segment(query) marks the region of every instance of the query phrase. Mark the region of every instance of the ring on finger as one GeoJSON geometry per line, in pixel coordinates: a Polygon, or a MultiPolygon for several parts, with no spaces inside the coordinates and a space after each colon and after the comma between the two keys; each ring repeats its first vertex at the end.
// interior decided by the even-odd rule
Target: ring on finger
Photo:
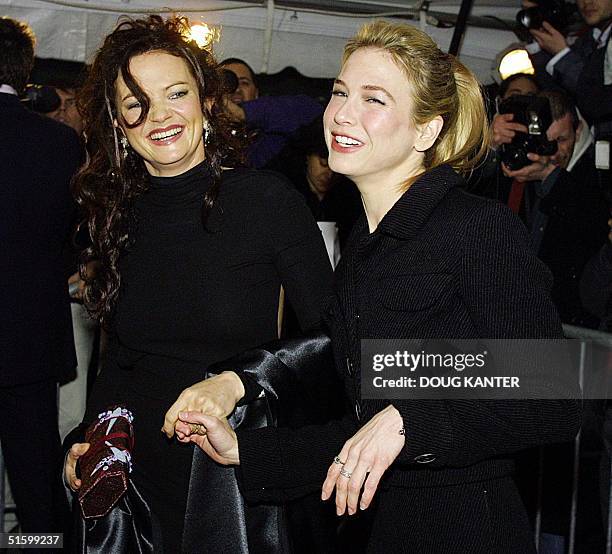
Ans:
{"type": "Polygon", "coordinates": [[[191,434],[206,435],[206,430],[202,424],[198,423],[190,423],[189,426],[191,434]]]}
{"type": "Polygon", "coordinates": [[[336,464],[340,465],[344,465],[345,463],[338,457],[340,456],[336,456],[334,459],[333,463],[336,464]]]}
{"type": "Polygon", "coordinates": [[[340,475],[348,479],[350,479],[353,473],[348,471],[344,468],[343,467],[340,471],[340,475]]]}

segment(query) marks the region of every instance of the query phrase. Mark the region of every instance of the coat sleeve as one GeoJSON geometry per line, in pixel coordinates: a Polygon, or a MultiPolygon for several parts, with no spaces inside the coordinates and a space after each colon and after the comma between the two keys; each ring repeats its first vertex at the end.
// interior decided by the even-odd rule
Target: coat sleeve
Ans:
{"type": "Polygon", "coordinates": [[[275,341],[211,366],[210,371],[217,373],[228,369],[252,376],[263,387],[276,415],[278,426],[258,429],[236,429],[239,442],[241,464],[236,470],[241,492],[248,502],[278,502],[300,497],[319,488],[324,481],[327,468],[346,440],[357,431],[355,424],[349,420],[334,419],[341,408],[341,394],[334,369],[330,338],[319,331],[299,339],[275,341]]]}
{"type": "MultiPolygon", "coordinates": [[[[504,205],[488,203],[465,221],[463,240],[464,247],[458,272],[458,289],[481,338],[497,339],[557,339],[563,336],[560,320],[550,298],[551,277],[544,265],[529,251],[525,229],[518,220],[504,205]]],[[[417,458],[426,453],[435,458],[428,467],[462,467],[493,457],[507,455],[529,447],[570,440],[576,435],[580,421],[579,401],[574,400],[415,400],[392,402],[403,417],[406,434],[405,447],[396,461],[403,464],[415,464],[417,458]]],[[[579,399],[578,382],[566,374],[558,376],[559,383],[546,382],[546,387],[568,387],[579,399]]]]}
{"type": "Polygon", "coordinates": [[[292,500],[321,489],[328,468],[345,443],[358,430],[353,421],[346,419],[332,421],[324,425],[307,426],[299,429],[281,428],[271,428],[237,432],[241,464],[235,469],[241,492],[248,502],[283,502],[292,500]]]}
{"type": "Polygon", "coordinates": [[[268,206],[270,223],[269,232],[270,247],[274,254],[274,262],[290,303],[296,314],[302,331],[308,331],[320,327],[322,311],[331,294],[333,273],[321,232],[303,198],[288,182],[279,175],[272,172],[265,172],[268,177],[278,181],[282,191],[270,197],[268,206]]]}
{"type": "MultiPolygon", "coordinates": [[[[280,280],[286,294],[286,300],[297,316],[300,329],[303,333],[309,333],[320,329],[322,312],[330,297],[333,275],[331,266],[320,231],[301,194],[291,188],[289,184],[277,174],[272,172],[260,172],[273,186],[269,188],[269,196],[265,199],[267,217],[270,223],[268,227],[268,242],[280,280]]],[[[265,384],[259,382],[256,372],[241,372],[234,369],[242,380],[246,393],[240,404],[247,403],[257,398],[265,384]]],[[[210,369],[214,374],[219,372],[215,369],[210,369]]]]}

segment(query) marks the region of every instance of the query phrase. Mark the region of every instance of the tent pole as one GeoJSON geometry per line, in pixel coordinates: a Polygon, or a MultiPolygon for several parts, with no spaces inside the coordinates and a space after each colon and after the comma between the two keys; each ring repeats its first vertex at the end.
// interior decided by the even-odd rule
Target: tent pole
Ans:
{"type": "Polygon", "coordinates": [[[462,0],[460,9],[449,49],[449,53],[455,56],[458,56],[462,40],[471,10],[473,2],[473,0],[462,0]]]}

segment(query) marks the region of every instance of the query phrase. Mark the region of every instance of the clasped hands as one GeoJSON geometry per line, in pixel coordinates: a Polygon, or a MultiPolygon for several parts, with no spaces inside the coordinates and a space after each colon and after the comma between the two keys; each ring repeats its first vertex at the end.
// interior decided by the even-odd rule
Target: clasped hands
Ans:
{"type": "Polygon", "coordinates": [[[235,372],[224,372],[200,382],[184,390],[166,413],[162,430],[170,439],[175,433],[178,440],[185,443],[193,442],[215,461],[224,465],[239,465],[237,436],[226,419],[234,410],[237,403],[245,394],[244,386],[235,372]]]}
{"type": "MultiPolygon", "coordinates": [[[[384,473],[395,460],[404,446],[403,421],[397,409],[390,405],[378,413],[344,444],[343,448],[330,466],[323,484],[321,498],[327,501],[336,488],[336,513],[341,516],[348,510],[349,515],[356,513],[358,504],[362,511],[369,507],[384,473]]],[[[220,418],[195,411],[180,412],[175,428],[178,440],[182,442],[194,442],[213,460],[224,465],[240,465],[237,436],[225,417],[220,418]],[[200,434],[192,425],[199,424],[205,427],[205,434],[200,434]]]]}

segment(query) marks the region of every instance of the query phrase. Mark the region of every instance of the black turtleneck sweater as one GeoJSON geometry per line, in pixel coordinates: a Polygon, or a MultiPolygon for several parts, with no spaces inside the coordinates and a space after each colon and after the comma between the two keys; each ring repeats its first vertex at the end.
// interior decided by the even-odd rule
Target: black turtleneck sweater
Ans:
{"type": "Polygon", "coordinates": [[[89,401],[86,420],[92,420],[102,408],[120,401],[133,409],[135,418],[134,479],[143,491],[160,521],[167,551],[178,552],[191,463],[191,447],[164,438],[160,431],[165,413],[184,388],[202,379],[205,368],[212,363],[276,338],[279,289],[282,284],[304,330],[318,326],[322,304],[330,289],[332,273],[320,233],[302,197],[276,174],[240,169],[224,170],[219,196],[204,229],[201,216],[203,196],[213,181],[209,165],[203,163],[179,177],[151,177],[149,190],[137,199],[135,207],[137,222],[132,246],[120,259],[121,286],[108,358],[89,401]]]}

